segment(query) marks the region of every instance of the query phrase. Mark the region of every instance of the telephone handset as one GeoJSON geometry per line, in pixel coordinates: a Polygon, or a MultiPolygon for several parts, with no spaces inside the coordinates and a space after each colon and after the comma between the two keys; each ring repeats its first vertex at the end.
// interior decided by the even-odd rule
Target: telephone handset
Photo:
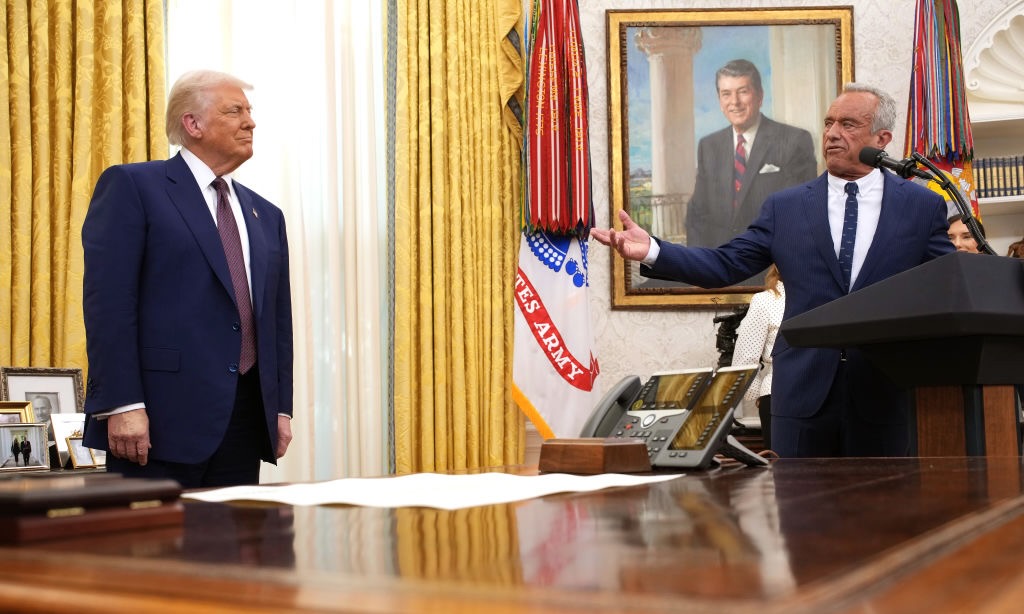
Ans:
{"type": "Polygon", "coordinates": [[[622,379],[609,390],[599,402],[581,430],[580,437],[603,437],[612,432],[633,401],[637,396],[641,387],[641,378],[633,374],[622,379]]]}
{"type": "Polygon", "coordinates": [[[590,436],[633,439],[644,441],[653,467],[704,469],[714,464],[714,454],[721,453],[751,465],[766,465],[768,461],[750,451],[730,435],[735,409],[757,374],[759,365],[722,367],[716,370],[708,368],[655,373],[641,387],[637,376],[628,376],[607,393],[586,423],[582,436],[590,436]],[[634,396],[630,402],[624,400],[631,392],[634,396]]]}

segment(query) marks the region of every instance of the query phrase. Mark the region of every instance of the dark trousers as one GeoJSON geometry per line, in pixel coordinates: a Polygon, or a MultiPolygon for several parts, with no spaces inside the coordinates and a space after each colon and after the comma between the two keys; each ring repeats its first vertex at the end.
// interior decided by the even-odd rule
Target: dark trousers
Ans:
{"type": "Polygon", "coordinates": [[[177,480],[185,489],[239,485],[258,484],[261,458],[272,458],[269,437],[259,383],[258,369],[254,366],[249,372],[239,377],[236,397],[230,422],[221,444],[209,459],[204,462],[193,464],[168,462],[150,458],[145,466],[107,454],[107,471],[119,473],[127,477],[166,478],[177,480]]]}
{"type": "Polygon", "coordinates": [[[841,363],[830,390],[820,410],[811,417],[801,418],[773,415],[771,426],[772,449],[781,457],[814,458],[827,457],[903,457],[910,453],[910,430],[906,404],[891,408],[891,412],[896,412],[903,418],[882,424],[864,421],[851,401],[845,363],[841,363]]]}
{"type": "Polygon", "coordinates": [[[772,450],[771,439],[771,394],[759,397],[757,404],[761,426],[762,438],[764,449],[772,450]]]}

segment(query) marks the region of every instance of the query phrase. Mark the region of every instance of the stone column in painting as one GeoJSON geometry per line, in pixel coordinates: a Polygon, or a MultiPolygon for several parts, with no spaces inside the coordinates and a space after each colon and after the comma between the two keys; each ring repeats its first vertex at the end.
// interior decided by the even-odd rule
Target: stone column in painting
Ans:
{"type": "Polygon", "coordinates": [[[696,174],[693,80],[693,59],[702,42],[700,27],[669,26],[644,28],[635,33],[636,46],[647,55],[649,64],[651,104],[651,232],[669,240],[685,242],[685,207],[692,194],[696,174]]]}

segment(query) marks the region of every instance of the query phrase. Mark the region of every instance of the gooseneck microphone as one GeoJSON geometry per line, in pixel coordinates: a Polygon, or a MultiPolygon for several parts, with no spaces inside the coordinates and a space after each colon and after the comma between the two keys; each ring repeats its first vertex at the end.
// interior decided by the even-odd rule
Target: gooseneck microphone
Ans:
{"type": "Polygon", "coordinates": [[[887,153],[883,150],[871,147],[864,147],[859,154],[859,159],[861,163],[877,168],[883,167],[892,171],[903,178],[908,178],[914,176],[928,180],[935,179],[932,175],[925,171],[917,167],[917,162],[913,157],[898,161],[888,157],[887,153]]]}

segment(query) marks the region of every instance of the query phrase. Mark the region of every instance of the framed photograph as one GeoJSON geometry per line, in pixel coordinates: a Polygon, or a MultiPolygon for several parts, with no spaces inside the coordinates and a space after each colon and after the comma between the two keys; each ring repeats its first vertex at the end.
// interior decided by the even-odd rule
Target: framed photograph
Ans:
{"type": "MultiPolygon", "coordinates": [[[[621,229],[617,211],[624,209],[640,225],[659,238],[693,247],[715,247],[741,233],[757,215],[765,198],[774,192],[812,179],[824,171],[821,142],[825,111],[845,83],[853,80],[853,7],[790,8],[607,10],[610,195],[611,225],[621,229]],[[749,151],[736,134],[749,136],[749,151]]],[[[612,251],[612,307],[619,309],[729,306],[748,302],[752,294],[763,289],[763,274],[727,288],[707,289],[640,276],[639,263],[627,263],[612,251]]]]}
{"type": "Polygon", "coordinates": [[[73,467],[78,468],[97,467],[98,465],[91,448],[85,447],[81,436],[76,437],[66,437],[65,441],[73,467]]]}
{"type": "Polygon", "coordinates": [[[25,401],[0,401],[0,423],[29,423],[35,421],[31,402],[25,401]]]}
{"type": "Polygon", "coordinates": [[[39,423],[0,423],[0,458],[4,459],[0,467],[0,471],[20,471],[49,470],[49,451],[47,445],[47,425],[39,423]]]}
{"type": "Polygon", "coordinates": [[[48,423],[51,414],[84,412],[84,394],[81,369],[18,367],[0,367],[0,400],[11,401],[29,401],[33,405],[34,421],[48,423]]]}
{"type": "Polygon", "coordinates": [[[71,413],[69,414],[51,414],[50,419],[53,437],[61,467],[65,467],[69,460],[70,451],[67,444],[68,438],[82,438],[84,431],[85,413],[71,413]]]}

